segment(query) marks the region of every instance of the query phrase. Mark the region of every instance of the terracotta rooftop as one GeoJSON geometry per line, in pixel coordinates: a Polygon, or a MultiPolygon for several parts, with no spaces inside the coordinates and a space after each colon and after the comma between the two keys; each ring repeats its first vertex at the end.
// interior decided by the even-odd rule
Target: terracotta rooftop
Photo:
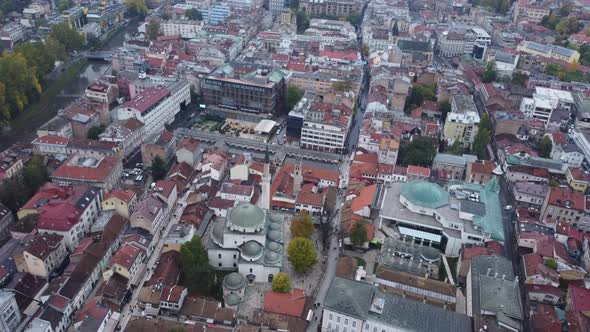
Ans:
{"type": "Polygon", "coordinates": [[[305,291],[301,289],[293,288],[290,293],[282,293],[270,291],[266,291],[264,294],[264,310],[268,312],[297,317],[302,317],[304,308],[305,307],[306,297],[305,291]]]}
{"type": "Polygon", "coordinates": [[[126,244],[121,246],[121,247],[115,254],[111,259],[111,265],[117,264],[127,269],[131,269],[130,268],[141,254],[145,255],[144,250],[130,244],[126,244]]]}
{"type": "Polygon", "coordinates": [[[583,193],[577,191],[573,191],[569,189],[556,187],[551,189],[548,202],[551,205],[577,210],[585,210],[585,197],[583,193]]]}
{"type": "Polygon", "coordinates": [[[107,180],[109,176],[113,173],[116,167],[121,162],[118,156],[106,156],[101,159],[79,155],[74,155],[55,170],[51,177],[57,179],[75,180],[97,182],[103,182],[107,180]]]}
{"type": "Polygon", "coordinates": [[[136,195],[135,191],[129,190],[118,189],[114,189],[105,195],[103,200],[108,200],[112,198],[116,198],[124,202],[129,203],[136,195]]]}

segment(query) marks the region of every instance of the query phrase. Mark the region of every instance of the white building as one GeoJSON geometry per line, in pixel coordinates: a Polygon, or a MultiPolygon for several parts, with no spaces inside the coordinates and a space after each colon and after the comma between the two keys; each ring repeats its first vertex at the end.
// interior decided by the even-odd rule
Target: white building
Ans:
{"type": "Polygon", "coordinates": [[[457,140],[461,141],[464,147],[470,147],[473,142],[478,131],[478,127],[480,119],[476,106],[471,96],[461,95],[455,95],[451,97],[451,111],[447,116],[443,131],[443,138],[448,141],[448,145],[452,145],[456,139],[457,140]]]}
{"type": "Polygon", "coordinates": [[[504,52],[497,51],[494,57],[495,62],[497,71],[500,76],[509,76],[511,77],[518,64],[519,59],[520,55],[518,54],[512,54],[504,52]]]}
{"type": "Polygon", "coordinates": [[[570,111],[574,104],[574,100],[571,92],[567,91],[541,87],[537,86],[532,98],[523,97],[520,107],[520,111],[528,118],[537,119],[543,122],[547,126],[550,122],[553,111],[558,109],[570,111]]]}
{"type": "Polygon", "coordinates": [[[14,293],[8,291],[0,290],[0,330],[5,331],[15,331],[21,320],[21,316],[15,297],[14,293]]]}
{"type": "Polygon", "coordinates": [[[230,182],[225,182],[222,186],[220,190],[220,195],[222,199],[246,203],[251,202],[252,198],[254,194],[254,186],[250,185],[242,185],[234,184],[230,182]]]}
{"type": "Polygon", "coordinates": [[[186,81],[179,81],[172,84],[168,87],[160,86],[147,88],[132,99],[119,107],[116,111],[115,117],[119,120],[125,120],[131,118],[135,118],[145,124],[145,135],[148,137],[160,133],[164,128],[165,124],[171,123],[174,119],[174,116],[180,111],[181,105],[185,105],[190,103],[190,83],[186,81]]]}
{"type": "Polygon", "coordinates": [[[283,245],[283,219],[276,215],[269,216],[266,211],[249,203],[241,203],[228,210],[227,215],[224,222],[216,222],[213,226],[211,238],[208,244],[208,252],[209,264],[217,269],[236,270],[251,282],[269,282],[282,269],[283,245]]]}
{"type": "Polygon", "coordinates": [[[201,31],[203,26],[203,21],[179,20],[170,20],[166,21],[162,21],[160,24],[160,30],[164,36],[179,36],[183,38],[187,39],[195,37],[195,34],[201,31]]]}

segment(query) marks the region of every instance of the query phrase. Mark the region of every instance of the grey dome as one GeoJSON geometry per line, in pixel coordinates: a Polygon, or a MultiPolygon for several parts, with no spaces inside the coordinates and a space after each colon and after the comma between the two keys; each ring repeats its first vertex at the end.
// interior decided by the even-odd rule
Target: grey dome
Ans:
{"type": "Polygon", "coordinates": [[[224,277],[223,282],[223,287],[230,290],[238,290],[244,287],[246,283],[246,279],[240,274],[236,272],[232,272],[224,277]]]}
{"type": "Polygon", "coordinates": [[[253,241],[249,241],[242,245],[240,249],[242,254],[246,258],[253,260],[255,260],[259,259],[263,251],[263,247],[258,242],[251,240],[253,241]]]}
{"type": "Polygon", "coordinates": [[[438,249],[430,247],[426,247],[421,247],[420,257],[429,262],[435,262],[439,260],[442,254],[438,249]]]}
{"type": "Polygon", "coordinates": [[[275,252],[277,253],[281,251],[281,245],[275,242],[271,241],[270,240],[267,244],[267,249],[273,252],[275,252]]]}
{"type": "Polygon", "coordinates": [[[269,231],[267,236],[268,238],[269,239],[276,242],[280,242],[282,239],[282,234],[279,232],[275,230],[270,230],[272,231],[269,231]]]}
{"type": "Polygon", "coordinates": [[[282,222],[282,218],[278,215],[274,214],[272,216],[271,214],[269,218],[272,223],[280,223],[282,222]]]}
{"type": "Polygon", "coordinates": [[[217,244],[221,245],[223,242],[224,226],[223,222],[219,222],[215,224],[212,231],[212,238],[217,244]]]}
{"type": "Polygon", "coordinates": [[[230,209],[227,216],[227,219],[231,225],[241,229],[260,229],[265,223],[265,214],[263,210],[256,206],[252,204],[248,203],[241,203],[236,206],[230,209]]]}
{"type": "Polygon", "coordinates": [[[279,262],[281,258],[280,254],[276,253],[277,252],[268,251],[265,255],[264,259],[266,263],[273,264],[279,262]]]}
{"type": "Polygon", "coordinates": [[[269,229],[272,230],[278,231],[282,230],[282,228],[281,224],[277,223],[272,223],[269,225],[269,229]]]}
{"type": "Polygon", "coordinates": [[[224,301],[227,305],[232,306],[234,306],[240,303],[243,300],[236,294],[233,293],[229,294],[224,297],[224,301]]]}

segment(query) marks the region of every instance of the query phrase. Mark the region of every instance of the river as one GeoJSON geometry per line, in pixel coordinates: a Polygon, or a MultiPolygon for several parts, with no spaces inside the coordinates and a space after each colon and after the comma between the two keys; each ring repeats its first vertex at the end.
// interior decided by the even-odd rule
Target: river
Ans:
{"type": "MultiPolygon", "coordinates": [[[[48,106],[42,116],[30,122],[30,126],[16,130],[9,130],[0,134],[0,152],[18,142],[27,143],[36,138],[36,131],[38,127],[57,114],[59,110],[64,108],[80,96],[82,96],[88,85],[103,74],[110,74],[110,64],[105,62],[90,61],[87,66],[83,69],[79,75],[62,89],[58,96],[48,103],[48,106]]],[[[137,31],[140,21],[131,21],[124,27],[114,34],[104,46],[99,49],[102,51],[113,50],[123,45],[124,41],[137,31]]]]}

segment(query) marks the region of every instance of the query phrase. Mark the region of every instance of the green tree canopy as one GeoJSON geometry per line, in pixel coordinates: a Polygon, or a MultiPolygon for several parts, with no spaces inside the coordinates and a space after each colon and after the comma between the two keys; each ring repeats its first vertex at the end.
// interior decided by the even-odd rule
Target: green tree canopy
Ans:
{"type": "Polygon", "coordinates": [[[272,290],[275,292],[286,293],[290,292],[291,288],[291,280],[288,274],[283,272],[279,272],[276,276],[275,275],[272,281],[272,290]]]}
{"type": "Polygon", "coordinates": [[[549,259],[545,261],[545,265],[550,268],[556,270],[558,266],[557,262],[553,259],[549,259]]]}
{"type": "Polygon", "coordinates": [[[300,237],[309,238],[313,234],[314,228],[313,224],[312,219],[307,210],[302,210],[298,218],[293,220],[291,224],[291,238],[300,237]]]}
{"type": "Polygon", "coordinates": [[[491,131],[486,128],[479,130],[474,139],[473,146],[473,152],[477,155],[478,159],[483,160],[487,160],[487,146],[491,139],[491,131]]]}
{"type": "Polygon", "coordinates": [[[135,16],[142,18],[146,16],[148,12],[148,9],[145,0],[125,0],[127,11],[130,15],[135,16]]]}
{"type": "Polygon", "coordinates": [[[215,276],[213,269],[209,264],[207,251],[203,246],[200,236],[195,236],[188,242],[182,244],[180,248],[183,274],[188,286],[191,291],[210,292],[213,286],[214,286],[215,276]]]}
{"type": "Polygon", "coordinates": [[[303,95],[303,91],[296,86],[292,85],[290,85],[287,89],[285,96],[285,102],[287,110],[290,111],[299,101],[302,97],[303,95]]]}
{"type": "Polygon", "coordinates": [[[186,10],[185,11],[185,17],[190,20],[196,20],[200,21],[203,20],[202,14],[201,13],[198,9],[194,8],[190,8],[186,10]]]}
{"type": "Polygon", "coordinates": [[[57,2],[57,11],[61,13],[61,12],[74,6],[74,4],[72,0],[59,0],[61,1],[57,2]]]}
{"type": "Polygon", "coordinates": [[[79,50],[83,47],[84,43],[84,37],[79,33],[75,30],[70,27],[67,23],[60,23],[53,26],[50,34],[49,35],[50,38],[53,38],[61,43],[65,48],[68,53],[75,50],[79,50]]]}
{"type": "Polygon", "coordinates": [[[29,162],[24,168],[23,173],[24,182],[31,192],[35,192],[44,184],[49,180],[47,170],[45,166],[41,157],[33,157],[29,162]]]}
{"type": "Polygon", "coordinates": [[[482,81],[485,83],[489,83],[495,81],[497,78],[496,62],[493,60],[487,62],[485,72],[484,70],[482,81]]]}
{"type": "Polygon", "coordinates": [[[87,133],[87,137],[88,139],[97,140],[99,139],[99,135],[103,132],[105,128],[102,126],[94,126],[90,128],[87,133]]]}
{"type": "Polygon", "coordinates": [[[353,27],[358,28],[362,22],[362,17],[359,13],[355,12],[354,12],[347,16],[347,20],[353,27]]]}
{"type": "Polygon", "coordinates": [[[297,33],[300,34],[304,33],[309,27],[310,24],[309,19],[304,11],[299,11],[298,10],[296,19],[297,29],[297,33]]]}
{"type": "Polygon", "coordinates": [[[512,84],[518,85],[524,87],[529,77],[527,74],[519,72],[514,72],[512,76],[512,84]]]}
{"type": "Polygon", "coordinates": [[[350,233],[350,240],[353,245],[354,246],[359,247],[363,245],[367,240],[367,230],[366,223],[363,221],[357,221],[354,225],[350,233]]]}
{"type": "Polygon", "coordinates": [[[536,148],[539,153],[539,156],[543,158],[550,158],[551,153],[552,149],[552,142],[549,136],[544,136],[538,143],[536,148]]]}
{"type": "Polygon", "coordinates": [[[14,52],[22,54],[26,58],[28,65],[34,68],[37,77],[41,78],[48,73],[54,68],[54,63],[55,59],[52,54],[48,53],[44,44],[40,42],[30,43],[32,42],[25,42],[14,47],[14,52]]]}
{"type": "Polygon", "coordinates": [[[35,67],[29,64],[24,56],[20,53],[8,52],[4,52],[0,57],[0,89],[1,94],[0,102],[4,102],[0,107],[0,123],[6,123],[13,117],[21,111],[35,98],[41,93],[42,89],[37,76],[35,67]]]}
{"type": "Polygon", "coordinates": [[[291,263],[297,273],[304,273],[310,270],[318,261],[317,252],[316,252],[312,242],[306,238],[298,237],[291,240],[289,244],[287,252],[288,254],[288,259],[291,263]]]}
{"type": "Polygon", "coordinates": [[[460,140],[455,140],[452,145],[448,148],[448,152],[455,155],[462,155],[463,153],[463,148],[460,140]]]}
{"type": "Polygon", "coordinates": [[[152,162],[151,171],[152,169],[152,176],[154,180],[154,181],[158,181],[164,179],[168,171],[168,166],[164,160],[159,156],[155,156],[152,162]]]}
{"type": "Polygon", "coordinates": [[[422,105],[425,100],[434,100],[436,95],[436,85],[431,85],[417,84],[412,87],[409,95],[406,99],[404,109],[407,113],[414,109],[422,105]]]}
{"type": "Polygon", "coordinates": [[[159,20],[155,19],[151,19],[147,22],[149,23],[146,25],[146,36],[151,40],[156,40],[159,35],[160,37],[160,24],[159,20]]]}
{"type": "Polygon", "coordinates": [[[483,113],[480,118],[480,122],[479,122],[478,126],[480,130],[485,129],[487,129],[491,131],[491,123],[489,117],[487,113],[483,113]]]}
{"type": "Polygon", "coordinates": [[[437,147],[432,140],[426,137],[418,137],[411,142],[402,144],[400,148],[398,159],[398,163],[404,166],[411,165],[422,166],[429,167],[432,163],[437,151],[437,147]]]}
{"type": "Polygon", "coordinates": [[[392,29],[392,35],[394,36],[398,36],[399,34],[399,30],[397,20],[396,21],[392,29]]]}

